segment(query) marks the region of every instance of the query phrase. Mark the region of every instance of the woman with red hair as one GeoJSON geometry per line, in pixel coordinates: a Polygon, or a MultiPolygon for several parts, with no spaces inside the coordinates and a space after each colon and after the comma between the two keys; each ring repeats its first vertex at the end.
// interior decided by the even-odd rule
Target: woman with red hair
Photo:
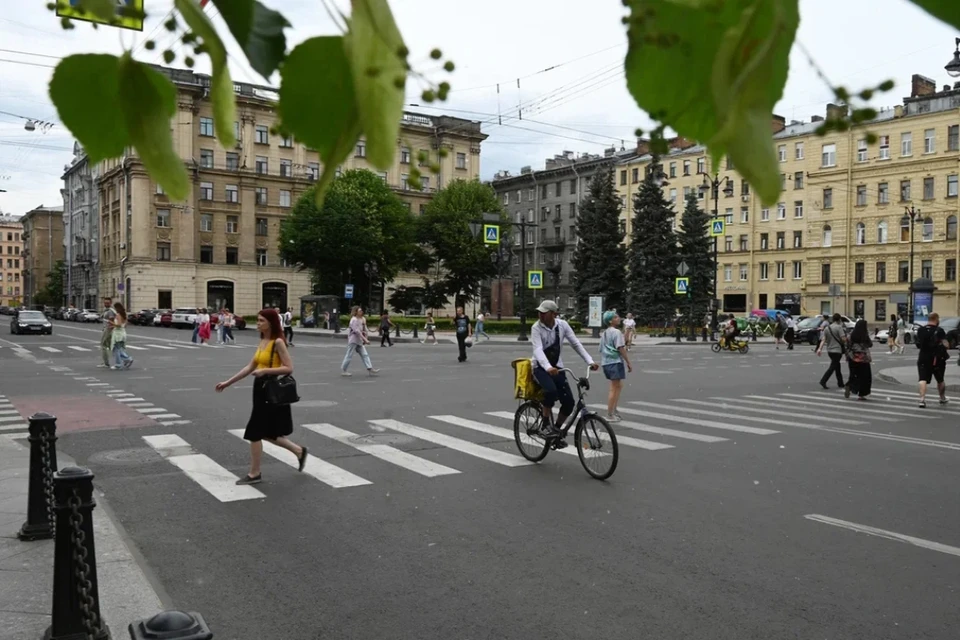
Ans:
{"type": "Polygon", "coordinates": [[[255,377],[253,388],[253,409],[243,437],[250,442],[251,454],[250,472],[244,477],[237,481],[238,485],[258,484],[262,481],[261,462],[264,439],[285,449],[297,456],[299,471],[303,471],[308,453],[307,448],[296,444],[287,438],[293,431],[291,406],[268,403],[265,388],[266,377],[293,374],[293,363],[283,337],[283,332],[279,315],[275,309],[264,309],[259,312],[256,325],[260,336],[260,342],[251,362],[228,380],[217,384],[216,391],[220,392],[251,374],[255,377]]]}

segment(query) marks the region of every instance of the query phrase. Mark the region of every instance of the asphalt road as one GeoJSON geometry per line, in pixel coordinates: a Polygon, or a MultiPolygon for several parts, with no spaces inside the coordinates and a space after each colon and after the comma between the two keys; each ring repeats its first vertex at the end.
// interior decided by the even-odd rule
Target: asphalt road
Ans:
{"type": "MultiPolygon", "coordinates": [[[[709,353],[704,346],[651,346],[631,352],[636,369],[622,395],[621,464],[608,483],[590,479],[574,456],[553,452],[539,465],[520,464],[509,421],[489,412],[513,412],[511,359],[528,355],[523,346],[479,344],[458,364],[455,345],[370,347],[379,377],[369,378],[355,359],[352,378],[339,377],[344,341],[301,337],[293,352],[302,400],[294,409],[295,437],[315,455],[299,475],[289,454],[264,458],[264,484],[236,493],[231,481],[247,472],[248,446],[230,430],[243,430],[249,413],[249,380],[219,395],[212,388],[250,360],[256,338],[252,331],[238,332],[238,346],[192,348],[186,330],[130,328],[134,367],[125,373],[98,369],[98,326],[56,322],[54,336],[3,336],[0,345],[0,390],[23,415],[42,408],[60,416],[60,448],[98,474],[96,481],[162,588],[178,607],[202,612],[219,639],[355,638],[359,639],[626,638],[742,639],[803,638],[956,638],[960,565],[960,503],[957,499],[960,403],[918,410],[909,388],[877,383],[870,402],[845,401],[836,388],[824,393],[816,383],[825,364],[803,346],[790,353],[759,344],[746,355],[709,353]]],[[[885,356],[880,348],[873,369],[908,363],[910,358],[885,356]]],[[[605,403],[606,383],[596,378],[590,402],[605,403]]],[[[571,350],[563,350],[568,365],[581,368],[571,350]]]]}

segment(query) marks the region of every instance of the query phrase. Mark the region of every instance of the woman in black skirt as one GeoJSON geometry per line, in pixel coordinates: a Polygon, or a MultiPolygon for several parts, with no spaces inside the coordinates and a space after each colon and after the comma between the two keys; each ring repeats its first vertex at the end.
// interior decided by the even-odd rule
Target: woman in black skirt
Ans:
{"type": "Polygon", "coordinates": [[[260,342],[251,362],[228,380],[217,384],[216,391],[220,392],[251,374],[255,377],[253,388],[253,409],[243,437],[251,443],[251,462],[249,474],[237,481],[238,485],[259,484],[262,479],[260,467],[264,439],[285,449],[297,456],[299,471],[303,471],[308,454],[307,448],[296,444],[287,438],[294,431],[290,405],[275,405],[267,403],[265,391],[265,376],[284,375],[293,373],[293,364],[283,337],[283,330],[278,312],[274,309],[263,309],[258,315],[257,320],[260,342]]]}

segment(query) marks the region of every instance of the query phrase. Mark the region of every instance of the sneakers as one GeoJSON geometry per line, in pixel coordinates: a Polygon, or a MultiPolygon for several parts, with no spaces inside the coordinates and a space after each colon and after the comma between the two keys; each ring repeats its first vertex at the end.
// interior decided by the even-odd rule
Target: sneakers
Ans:
{"type": "Polygon", "coordinates": [[[918,408],[926,408],[926,403],[924,400],[920,400],[918,403],[918,408]]]}
{"type": "Polygon", "coordinates": [[[130,359],[125,361],[123,365],[123,369],[129,369],[132,365],[134,361],[133,359],[130,359]]]}
{"type": "Polygon", "coordinates": [[[380,369],[374,368],[370,368],[372,369],[368,369],[368,371],[369,375],[374,376],[380,372],[380,369]]]}
{"type": "Polygon", "coordinates": [[[261,483],[262,479],[262,473],[252,477],[247,475],[240,479],[235,482],[236,485],[252,485],[261,483]]]}
{"type": "Polygon", "coordinates": [[[949,399],[946,398],[946,397],[942,397],[939,399],[939,403],[941,406],[946,405],[949,403],[949,399]]]}
{"type": "Polygon", "coordinates": [[[346,371],[342,371],[341,374],[342,377],[351,377],[353,374],[346,371]]]}
{"type": "Polygon", "coordinates": [[[605,417],[608,422],[612,423],[616,423],[622,421],[622,418],[616,413],[608,413],[605,417]]]}

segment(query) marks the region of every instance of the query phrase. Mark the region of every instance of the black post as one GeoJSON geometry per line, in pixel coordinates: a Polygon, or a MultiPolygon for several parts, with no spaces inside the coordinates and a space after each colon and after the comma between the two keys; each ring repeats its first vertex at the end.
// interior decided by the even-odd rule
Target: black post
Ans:
{"type": "Polygon", "coordinates": [[[914,265],[914,234],[915,220],[919,213],[912,206],[904,211],[908,215],[910,220],[910,256],[908,272],[908,317],[909,325],[912,326],[915,318],[914,305],[915,295],[913,287],[914,287],[913,269],[914,265]]]}
{"type": "Polygon", "coordinates": [[[756,323],[752,323],[751,325],[752,331],[752,341],[755,342],[757,341],[757,327],[756,323]]]}
{"type": "Polygon", "coordinates": [[[414,322],[413,327],[413,337],[414,339],[418,339],[418,327],[416,322],[414,322]]]}
{"type": "Polygon", "coordinates": [[[520,310],[519,314],[520,324],[520,329],[517,341],[528,341],[525,308],[525,302],[526,279],[527,277],[526,270],[525,233],[527,223],[525,221],[520,223],[513,223],[521,228],[521,273],[519,281],[520,293],[520,310]]]}
{"type": "MultiPolygon", "coordinates": [[[[400,338],[401,336],[401,332],[399,324],[395,325],[396,331],[395,337],[400,338]]],[[[387,330],[388,334],[389,332],[389,327],[387,330]]]]}
{"type": "MultiPolygon", "coordinates": [[[[713,300],[711,304],[712,311],[711,318],[711,341],[715,340],[715,334],[717,330],[718,322],[718,311],[716,302],[718,297],[718,244],[719,240],[718,236],[713,236],[714,243],[713,246],[713,267],[713,300]]],[[[718,205],[719,183],[719,179],[715,179],[711,182],[713,201],[713,214],[712,221],[716,221],[718,217],[718,205]]],[[[711,234],[713,233],[711,227],[711,234]]]]}
{"type": "Polygon", "coordinates": [[[141,620],[130,624],[128,629],[131,640],[212,640],[213,635],[200,613],[175,610],[168,610],[157,614],[146,620],[141,620]]]}
{"type": "Polygon", "coordinates": [[[57,530],[54,551],[54,567],[52,621],[44,636],[45,640],[69,640],[82,639],[109,640],[110,634],[100,615],[92,512],[95,506],[92,481],[95,475],[87,468],[68,467],[54,474],[54,487],[57,530]]]}
{"type": "Polygon", "coordinates": [[[18,533],[18,539],[26,541],[49,539],[54,536],[55,530],[53,483],[53,475],[57,468],[56,449],[56,418],[43,412],[32,415],[29,420],[30,463],[28,493],[27,519],[18,533]]]}

